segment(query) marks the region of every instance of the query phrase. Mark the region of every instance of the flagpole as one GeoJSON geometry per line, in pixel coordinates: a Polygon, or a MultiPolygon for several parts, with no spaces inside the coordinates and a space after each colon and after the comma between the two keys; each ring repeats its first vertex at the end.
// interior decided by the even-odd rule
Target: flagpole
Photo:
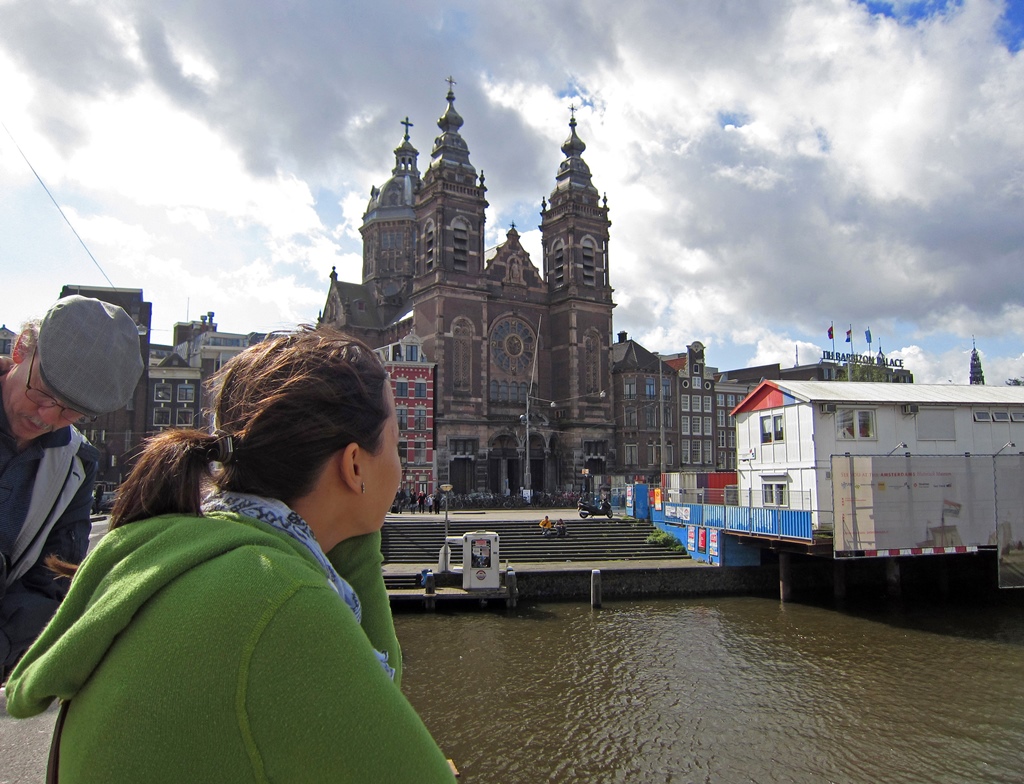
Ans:
{"type": "Polygon", "coordinates": [[[847,337],[850,344],[849,355],[847,362],[847,381],[853,381],[851,363],[854,352],[854,347],[852,325],[851,323],[847,332],[847,337]]]}

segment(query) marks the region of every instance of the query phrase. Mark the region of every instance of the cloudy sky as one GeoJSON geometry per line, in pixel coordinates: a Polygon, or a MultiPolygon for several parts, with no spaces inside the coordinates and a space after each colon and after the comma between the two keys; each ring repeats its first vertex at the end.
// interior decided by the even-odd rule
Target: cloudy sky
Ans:
{"type": "Polygon", "coordinates": [[[919,382],[967,383],[971,342],[976,341],[990,385],[1024,374],[1024,9],[1021,0],[862,2],[851,0],[556,0],[483,3],[466,0],[339,2],[328,0],[93,1],[0,0],[0,320],[12,329],[45,311],[64,283],[141,288],[154,306],[154,342],[170,342],[172,324],[212,311],[224,332],[265,331],[314,320],[324,304],[332,266],[343,280],[359,280],[361,252],[358,229],[371,187],[388,179],[406,115],[425,171],[451,74],[472,161],[488,186],[488,246],[499,243],[513,220],[539,268],[539,208],[553,187],[573,103],[594,181],[609,203],[615,326],[654,351],[677,352],[696,339],[708,345],[708,363],[723,369],[772,362],[811,363],[832,346],[825,333],[834,322],[837,349],[866,350],[865,329],[889,356],[902,357],[919,382]]]}

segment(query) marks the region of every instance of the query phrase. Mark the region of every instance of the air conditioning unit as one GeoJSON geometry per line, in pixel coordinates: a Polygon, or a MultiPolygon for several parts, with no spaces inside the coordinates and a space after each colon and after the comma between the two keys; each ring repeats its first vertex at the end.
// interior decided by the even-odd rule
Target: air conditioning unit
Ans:
{"type": "Polygon", "coordinates": [[[821,413],[827,414],[832,413],[836,413],[837,409],[836,404],[832,403],[822,403],[820,406],[821,413]]]}
{"type": "Polygon", "coordinates": [[[919,412],[919,404],[903,404],[902,409],[903,413],[908,415],[915,414],[919,412]]]}

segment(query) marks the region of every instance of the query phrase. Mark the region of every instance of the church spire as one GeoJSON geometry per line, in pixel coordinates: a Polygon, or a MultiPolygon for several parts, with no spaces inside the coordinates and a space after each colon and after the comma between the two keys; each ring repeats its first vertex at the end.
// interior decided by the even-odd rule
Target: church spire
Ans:
{"type": "Polygon", "coordinates": [[[431,154],[432,159],[430,169],[456,167],[474,175],[475,170],[469,159],[468,147],[459,132],[464,122],[454,106],[455,98],[453,90],[455,80],[449,76],[447,80],[449,88],[446,98],[448,105],[444,113],[436,122],[442,134],[435,138],[434,147],[431,154]]]}
{"type": "Polygon", "coordinates": [[[980,356],[978,352],[973,337],[972,340],[972,348],[970,364],[970,385],[984,385],[985,381],[980,356]]]}
{"type": "Polygon", "coordinates": [[[583,190],[597,196],[597,189],[593,186],[589,167],[583,159],[582,154],[586,149],[586,145],[576,133],[575,106],[570,104],[571,117],[569,123],[570,135],[562,145],[561,149],[566,158],[560,165],[556,178],[556,192],[562,190],[583,190]]]}

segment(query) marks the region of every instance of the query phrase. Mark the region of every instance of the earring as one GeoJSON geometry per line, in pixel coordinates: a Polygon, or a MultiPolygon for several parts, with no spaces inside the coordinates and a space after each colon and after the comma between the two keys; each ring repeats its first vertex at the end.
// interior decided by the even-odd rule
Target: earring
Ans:
{"type": "Polygon", "coordinates": [[[361,485],[361,492],[365,494],[366,489],[365,484],[365,482],[362,482],[361,485]]]}

